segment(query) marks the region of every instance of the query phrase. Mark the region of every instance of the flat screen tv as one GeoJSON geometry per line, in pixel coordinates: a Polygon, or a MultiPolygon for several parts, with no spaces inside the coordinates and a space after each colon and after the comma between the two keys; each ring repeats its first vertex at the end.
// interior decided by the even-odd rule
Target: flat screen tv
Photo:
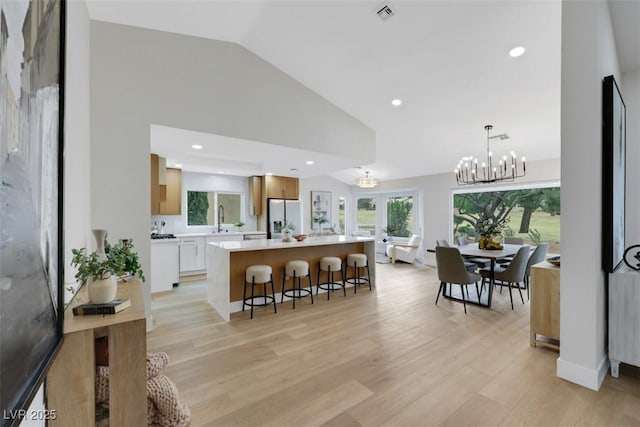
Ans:
{"type": "Polygon", "coordinates": [[[17,426],[25,415],[43,418],[46,414],[25,414],[43,379],[62,341],[63,299],[63,247],[62,243],[63,199],[63,134],[64,4],[63,0],[0,0],[0,304],[0,384],[1,426],[17,426]]]}
{"type": "Polygon", "coordinates": [[[626,108],[618,87],[613,75],[603,78],[603,119],[602,123],[603,157],[603,268],[605,272],[613,272],[623,260],[625,249],[625,175],[626,125],[626,108]]]}

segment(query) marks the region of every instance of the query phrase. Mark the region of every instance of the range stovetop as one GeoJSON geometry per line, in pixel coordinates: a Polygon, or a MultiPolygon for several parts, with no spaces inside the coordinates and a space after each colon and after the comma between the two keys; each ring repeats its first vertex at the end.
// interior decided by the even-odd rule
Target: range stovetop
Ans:
{"type": "Polygon", "coordinates": [[[151,237],[151,239],[174,239],[177,237],[173,234],[152,234],[151,237]]]}

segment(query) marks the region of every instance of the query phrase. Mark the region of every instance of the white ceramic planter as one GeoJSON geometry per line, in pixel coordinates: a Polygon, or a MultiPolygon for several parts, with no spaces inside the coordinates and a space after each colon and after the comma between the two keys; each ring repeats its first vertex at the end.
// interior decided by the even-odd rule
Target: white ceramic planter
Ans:
{"type": "Polygon", "coordinates": [[[96,304],[101,304],[110,302],[115,299],[117,292],[117,280],[115,275],[111,275],[108,279],[102,279],[88,282],[88,291],[90,302],[96,304]]]}

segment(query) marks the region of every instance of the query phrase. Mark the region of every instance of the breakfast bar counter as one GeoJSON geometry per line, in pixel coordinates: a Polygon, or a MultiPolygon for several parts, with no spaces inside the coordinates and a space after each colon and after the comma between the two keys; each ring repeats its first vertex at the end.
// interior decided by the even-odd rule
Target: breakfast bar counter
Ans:
{"type": "Polygon", "coordinates": [[[209,243],[209,260],[207,274],[207,300],[226,321],[230,320],[230,313],[242,310],[243,288],[246,268],[251,265],[264,264],[272,267],[277,301],[280,301],[284,266],[289,260],[304,260],[309,263],[312,280],[315,287],[317,279],[319,259],[325,256],[341,257],[344,265],[348,253],[365,253],[368,259],[372,285],[375,285],[375,239],[370,237],[317,236],[301,241],[282,242],[278,239],[217,242],[209,243]]]}

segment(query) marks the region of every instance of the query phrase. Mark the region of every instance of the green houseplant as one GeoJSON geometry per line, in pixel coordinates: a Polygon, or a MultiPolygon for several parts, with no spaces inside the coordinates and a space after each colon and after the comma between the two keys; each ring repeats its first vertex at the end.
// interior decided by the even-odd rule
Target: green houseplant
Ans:
{"type": "Polygon", "coordinates": [[[133,249],[132,240],[121,239],[117,244],[113,245],[104,244],[104,253],[97,251],[88,253],[86,248],[72,249],[72,266],[77,267],[76,280],[87,283],[89,298],[93,303],[106,303],[111,301],[115,298],[117,291],[117,276],[121,277],[130,274],[138,277],[144,281],[144,274],[139,263],[138,254],[133,249]]]}
{"type": "Polygon", "coordinates": [[[234,227],[235,226],[237,231],[242,231],[245,224],[245,223],[241,221],[238,221],[234,223],[234,227]]]}

